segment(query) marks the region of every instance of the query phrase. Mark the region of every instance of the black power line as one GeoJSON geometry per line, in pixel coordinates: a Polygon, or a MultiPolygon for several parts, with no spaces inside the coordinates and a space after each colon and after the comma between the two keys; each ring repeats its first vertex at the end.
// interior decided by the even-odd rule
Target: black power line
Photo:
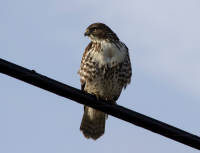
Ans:
{"type": "Polygon", "coordinates": [[[77,102],[91,107],[111,115],[128,122],[156,133],[164,136],[184,144],[197,149],[200,150],[200,137],[194,135],[172,126],[159,121],[141,114],[131,110],[118,105],[112,105],[104,100],[97,101],[95,97],[85,92],[75,88],[69,86],[59,82],[37,73],[33,69],[32,71],[4,60],[0,58],[0,72],[15,78],[33,85],[51,92],[63,97],[70,99],[77,102]]]}

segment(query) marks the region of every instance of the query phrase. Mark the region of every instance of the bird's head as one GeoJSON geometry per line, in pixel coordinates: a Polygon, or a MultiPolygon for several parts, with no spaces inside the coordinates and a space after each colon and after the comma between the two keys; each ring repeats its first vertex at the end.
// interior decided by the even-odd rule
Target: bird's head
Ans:
{"type": "Polygon", "coordinates": [[[84,32],[84,36],[88,36],[91,40],[93,42],[97,42],[105,40],[106,41],[116,41],[120,39],[117,36],[109,27],[102,23],[95,23],[93,24],[92,24],[87,28],[85,34],[84,32]]]}

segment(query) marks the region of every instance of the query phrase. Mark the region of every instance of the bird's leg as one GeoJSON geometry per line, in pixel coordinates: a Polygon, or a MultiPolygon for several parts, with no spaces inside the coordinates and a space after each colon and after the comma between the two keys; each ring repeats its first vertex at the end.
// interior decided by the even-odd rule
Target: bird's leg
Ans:
{"type": "Polygon", "coordinates": [[[96,96],[96,97],[99,102],[99,99],[108,100],[108,99],[98,94],[100,93],[97,92],[92,92],[91,94],[96,96]]]}
{"type": "Polygon", "coordinates": [[[97,101],[99,101],[99,97],[100,98],[107,101],[112,105],[115,105],[116,103],[116,101],[112,100],[107,100],[109,99],[98,94],[98,92],[92,92],[91,94],[96,96],[97,101]]]}
{"type": "Polygon", "coordinates": [[[108,100],[108,98],[104,98],[105,100],[110,102],[110,104],[115,105],[116,103],[116,101],[112,100],[108,100]]]}
{"type": "Polygon", "coordinates": [[[92,92],[91,94],[96,96],[97,100],[98,102],[99,100],[100,95],[96,92],[94,93],[92,92]]]}

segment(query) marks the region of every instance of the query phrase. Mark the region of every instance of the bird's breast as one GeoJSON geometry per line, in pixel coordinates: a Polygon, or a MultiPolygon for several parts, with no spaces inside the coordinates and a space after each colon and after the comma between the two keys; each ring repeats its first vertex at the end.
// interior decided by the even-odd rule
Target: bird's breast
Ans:
{"type": "Polygon", "coordinates": [[[99,67],[101,67],[105,65],[109,65],[109,67],[111,67],[124,61],[126,53],[127,52],[125,47],[121,45],[120,47],[122,48],[117,47],[115,43],[103,42],[101,42],[101,51],[95,51],[94,49],[93,55],[92,53],[93,59],[94,61],[98,63],[99,63],[99,67]]]}

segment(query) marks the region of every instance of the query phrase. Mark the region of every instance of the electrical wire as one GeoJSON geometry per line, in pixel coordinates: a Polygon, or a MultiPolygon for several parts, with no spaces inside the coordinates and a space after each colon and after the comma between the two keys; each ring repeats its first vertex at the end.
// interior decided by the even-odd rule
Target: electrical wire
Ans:
{"type": "Polygon", "coordinates": [[[30,70],[4,60],[0,58],[0,72],[7,75],[15,78],[38,87],[58,95],[88,106],[118,118],[133,124],[137,126],[141,127],[171,139],[189,146],[200,150],[200,137],[197,136],[177,128],[162,122],[141,114],[131,110],[123,107],[116,104],[115,105],[108,103],[108,101],[102,99],[96,100],[95,96],[88,93],[72,87],[52,79],[37,73],[35,70],[30,70]]]}

